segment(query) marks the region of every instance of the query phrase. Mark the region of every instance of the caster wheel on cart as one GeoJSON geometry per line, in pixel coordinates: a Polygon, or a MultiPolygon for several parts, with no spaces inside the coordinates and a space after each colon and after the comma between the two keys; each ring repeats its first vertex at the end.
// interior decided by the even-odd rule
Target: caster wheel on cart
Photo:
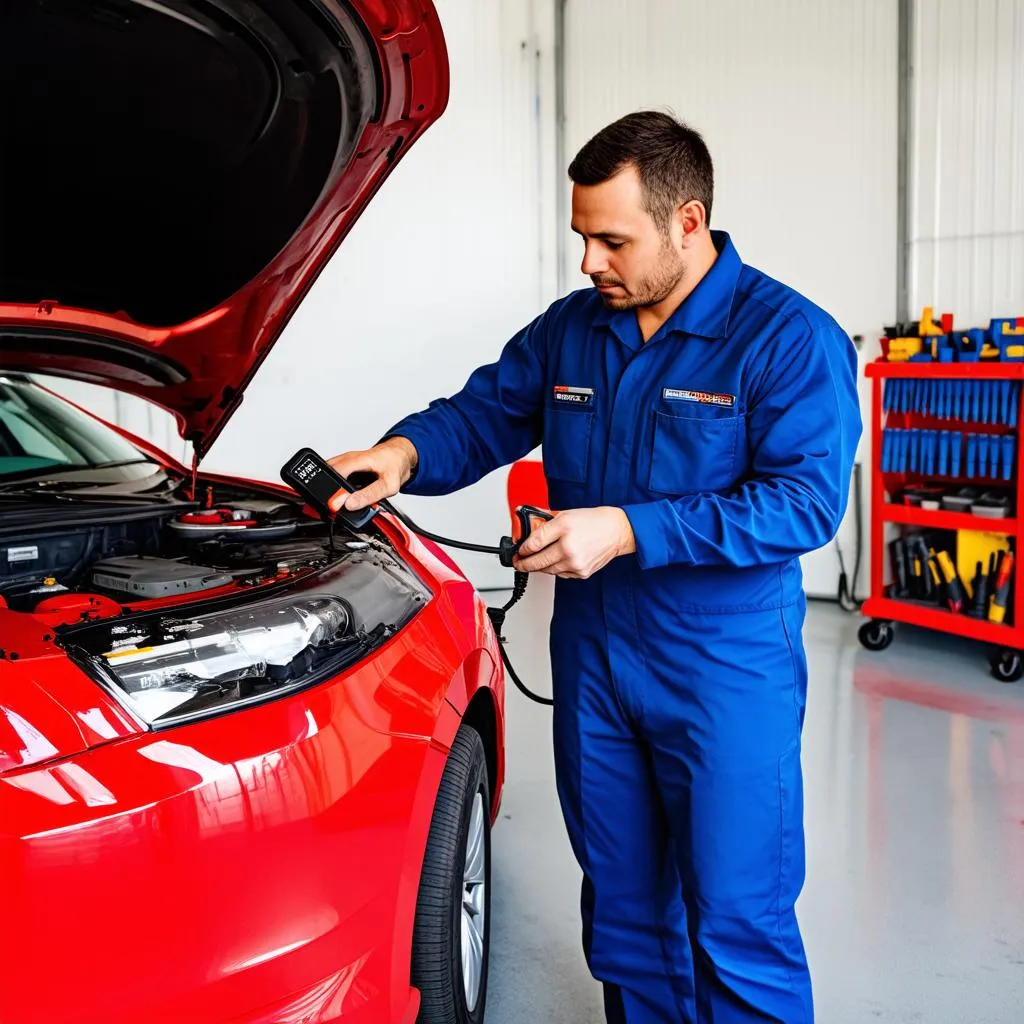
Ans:
{"type": "Polygon", "coordinates": [[[892,642],[894,638],[894,629],[891,622],[879,620],[871,620],[860,627],[858,634],[859,641],[867,649],[873,651],[880,651],[886,649],[892,642]]]}
{"type": "Polygon", "coordinates": [[[1024,658],[1019,650],[1005,649],[993,655],[990,659],[991,673],[994,678],[1002,682],[1010,683],[1019,681],[1024,675],[1024,658]]]}

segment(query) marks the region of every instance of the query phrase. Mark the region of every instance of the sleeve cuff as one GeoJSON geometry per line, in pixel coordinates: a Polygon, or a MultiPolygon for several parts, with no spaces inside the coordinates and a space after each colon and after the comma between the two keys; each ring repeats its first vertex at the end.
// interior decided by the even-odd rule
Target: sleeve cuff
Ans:
{"type": "Polygon", "coordinates": [[[430,441],[428,433],[413,424],[401,423],[385,433],[379,443],[395,437],[401,437],[409,441],[415,447],[417,454],[417,465],[408,481],[403,485],[401,493],[414,495],[423,494],[429,495],[437,493],[437,483],[431,479],[430,469],[435,460],[430,457],[430,441]]]}
{"type": "Polygon", "coordinates": [[[671,552],[671,536],[674,516],[669,501],[650,502],[623,506],[623,510],[628,518],[633,532],[636,549],[636,557],[641,568],[648,569],[658,568],[680,560],[671,552]]]}

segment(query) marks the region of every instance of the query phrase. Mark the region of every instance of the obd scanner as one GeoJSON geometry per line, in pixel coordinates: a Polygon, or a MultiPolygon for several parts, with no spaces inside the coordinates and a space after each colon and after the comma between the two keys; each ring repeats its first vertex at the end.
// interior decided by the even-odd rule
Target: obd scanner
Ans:
{"type": "Polygon", "coordinates": [[[378,510],[373,507],[354,512],[342,509],[335,512],[330,507],[330,499],[341,489],[351,493],[360,488],[334,470],[324,459],[308,447],[300,450],[285,464],[281,471],[282,480],[299,493],[324,521],[333,520],[355,531],[364,530],[376,515],[378,510]]]}

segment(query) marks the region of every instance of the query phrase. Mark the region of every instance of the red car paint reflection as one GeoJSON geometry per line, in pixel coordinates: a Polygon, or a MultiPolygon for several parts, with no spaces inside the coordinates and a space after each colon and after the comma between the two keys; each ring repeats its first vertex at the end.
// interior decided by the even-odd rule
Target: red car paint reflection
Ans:
{"type": "MultiPolygon", "coordinates": [[[[67,758],[0,775],[0,874],[3,884],[0,956],[5,975],[0,1004],[4,1021],[100,1020],[107,1022],[200,1022],[413,1021],[418,1003],[408,981],[412,925],[422,854],[447,749],[464,715],[483,722],[482,701],[494,712],[497,767],[495,810],[501,795],[504,691],[497,650],[484,605],[467,581],[432,551],[396,526],[388,528],[396,544],[436,593],[434,600],[372,659],[311,690],[250,709],[157,733],[131,731],[100,689],[84,678],[66,687],[70,667],[63,656],[42,646],[14,662],[0,662],[0,719],[25,738],[26,752],[45,755],[77,721],[94,746],[67,758]],[[54,692],[63,693],[68,713],[54,712],[54,692]]],[[[21,642],[22,616],[0,615],[0,648],[21,642]]]]}

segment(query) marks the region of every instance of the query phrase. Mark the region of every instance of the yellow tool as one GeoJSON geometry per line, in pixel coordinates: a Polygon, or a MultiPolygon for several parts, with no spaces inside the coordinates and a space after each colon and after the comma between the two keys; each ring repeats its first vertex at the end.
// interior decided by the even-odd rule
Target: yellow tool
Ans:
{"type": "Polygon", "coordinates": [[[922,338],[907,337],[891,339],[888,344],[888,362],[901,362],[909,360],[911,356],[916,355],[923,351],[924,343],[922,338]]]}
{"type": "Polygon", "coordinates": [[[995,582],[988,615],[989,621],[996,623],[1003,623],[1005,619],[1006,607],[1009,599],[1010,585],[1014,563],[1014,555],[1008,551],[1002,557],[995,582]]]}
{"type": "Polygon", "coordinates": [[[919,334],[923,337],[942,335],[946,333],[941,324],[935,322],[933,315],[933,307],[927,305],[923,310],[919,323],[919,334]]]}
{"type": "Polygon", "coordinates": [[[972,581],[977,563],[987,566],[991,555],[995,553],[997,564],[1002,553],[1009,549],[1008,539],[1003,535],[973,530],[961,530],[957,532],[956,553],[956,567],[970,599],[974,598],[972,581]]]}
{"type": "Polygon", "coordinates": [[[945,602],[952,613],[959,613],[963,610],[964,594],[964,586],[959,577],[949,553],[944,550],[939,550],[935,556],[945,585],[945,602]]]}

